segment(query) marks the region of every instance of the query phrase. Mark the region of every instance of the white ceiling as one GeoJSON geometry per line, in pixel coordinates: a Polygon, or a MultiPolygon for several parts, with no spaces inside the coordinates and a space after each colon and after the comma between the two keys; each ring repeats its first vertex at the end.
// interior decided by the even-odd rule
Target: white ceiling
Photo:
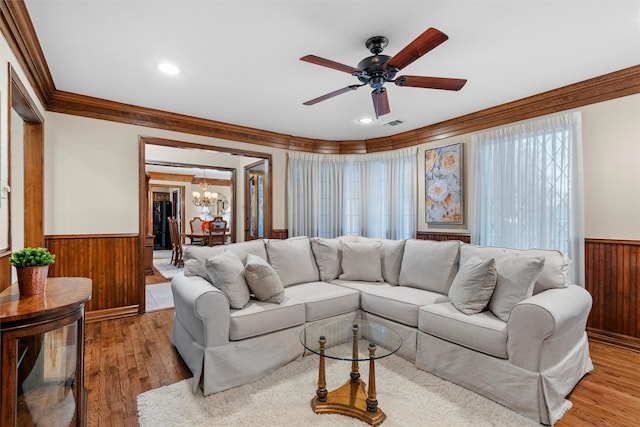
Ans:
{"type": "Polygon", "coordinates": [[[366,139],[400,133],[640,64],[640,0],[426,0],[422,1],[374,0],[300,0],[294,1],[198,0],[25,0],[57,89],[120,102],[298,136],[334,140],[366,139]],[[370,55],[363,43],[374,34],[388,37],[389,45],[383,53],[392,56],[429,27],[438,28],[450,39],[398,73],[469,79],[465,87],[459,92],[403,87],[387,84],[391,113],[368,125],[357,125],[357,118],[374,115],[368,86],[311,106],[302,106],[305,101],[358,82],[353,75],[299,61],[301,56],[313,54],[355,67],[361,59],[370,55]],[[155,68],[163,61],[173,62],[183,70],[178,76],[164,76],[155,68]],[[405,123],[395,127],[382,125],[397,118],[405,123]]]}

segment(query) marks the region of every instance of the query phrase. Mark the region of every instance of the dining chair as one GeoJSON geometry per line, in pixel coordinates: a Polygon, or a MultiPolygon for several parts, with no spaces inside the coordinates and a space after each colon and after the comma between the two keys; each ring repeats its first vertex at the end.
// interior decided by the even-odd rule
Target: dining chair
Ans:
{"type": "Polygon", "coordinates": [[[209,222],[208,235],[209,242],[209,246],[220,245],[226,244],[227,238],[227,222],[220,217],[216,217],[211,221],[209,222]]]}
{"type": "Polygon", "coordinates": [[[169,218],[170,224],[170,229],[172,244],[173,252],[172,256],[173,262],[176,267],[181,267],[184,265],[183,262],[182,237],[180,232],[180,228],[179,223],[174,217],[169,218]]]}
{"type": "Polygon", "coordinates": [[[190,219],[191,236],[189,236],[191,244],[196,244],[203,245],[205,244],[204,233],[202,229],[202,225],[203,223],[202,219],[198,217],[194,217],[191,221],[190,219]],[[197,234],[202,232],[203,236],[194,236],[194,234],[197,234]]]}

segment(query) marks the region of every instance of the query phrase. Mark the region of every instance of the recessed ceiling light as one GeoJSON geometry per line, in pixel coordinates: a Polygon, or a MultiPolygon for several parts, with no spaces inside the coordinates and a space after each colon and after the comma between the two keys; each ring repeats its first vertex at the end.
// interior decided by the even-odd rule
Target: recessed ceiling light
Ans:
{"type": "Polygon", "coordinates": [[[358,118],[358,123],[363,124],[368,124],[373,122],[373,119],[370,117],[363,117],[359,119],[358,118]]]}
{"type": "Polygon", "coordinates": [[[179,74],[180,73],[180,69],[174,65],[167,63],[162,63],[158,65],[158,69],[162,72],[166,74],[173,75],[179,74]]]}

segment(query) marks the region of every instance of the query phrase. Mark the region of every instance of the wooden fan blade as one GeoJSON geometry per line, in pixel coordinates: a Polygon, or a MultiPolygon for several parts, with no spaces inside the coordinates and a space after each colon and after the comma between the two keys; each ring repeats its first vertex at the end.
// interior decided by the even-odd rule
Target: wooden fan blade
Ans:
{"type": "Polygon", "coordinates": [[[395,84],[399,86],[404,86],[424,88],[439,89],[457,91],[461,89],[466,84],[467,80],[465,79],[443,78],[437,77],[415,76],[401,76],[395,79],[395,84]]]}
{"type": "Polygon", "coordinates": [[[432,28],[429,28],[387,62],[386,67],[393,67],[400,70],[416,60],[448,39],[448,36],[436,29],[432,28]]]}
{"type": "Polygon", "coordinates": [[[380,88],[372,91],[372,98],[375,112],[376,116],[376,119],[383,115],[388,114],[390,110],[387,93],[385,88],[380,88]]]}
{"type": "Polygon", "coordinates": [[[345,72],[351,74],[362,70],[343,64],[330,60],[313,55],[307,55],[299,59],[300,60],[314,64],[345,72]]]}
{"type": "Polygon", "coordinates": [[[353,90],[354,90],[361,86],[355,85],[351,85],[346,87],[329,93],[314,99],[308,101],[303,103],[303,105],[313,105],[320,102],[331,98],[347,92],[353,90]]]}

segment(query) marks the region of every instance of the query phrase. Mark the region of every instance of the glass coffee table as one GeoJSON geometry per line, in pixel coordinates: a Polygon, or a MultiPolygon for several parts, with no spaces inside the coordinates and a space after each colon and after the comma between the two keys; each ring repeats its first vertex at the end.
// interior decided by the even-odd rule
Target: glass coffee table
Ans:
{"type": "Polygon", "coordinates": [[[386,326],[369,321],[356,319],[343,319],[314,323],[304,328],[300,335],[300,341],[306,349],[320,356],[319,361],[318,387],[315,396],[310,403],[315,413],[331,413],[351,416],[374,426],[381,424],[387,417],[379,407],[376,398],[375,368],[374,361],[393,354],[401,347],[402,339],[396,331],[386,326]],[[341,387],[330,392],[326,389],[325,366],[325,358],[347,361],[351,361],[350,379],[341,387]],[[359,365],[361,361],[369,361],[369,384],[365,392],[365,382],[360,378],[359,365]]]}

